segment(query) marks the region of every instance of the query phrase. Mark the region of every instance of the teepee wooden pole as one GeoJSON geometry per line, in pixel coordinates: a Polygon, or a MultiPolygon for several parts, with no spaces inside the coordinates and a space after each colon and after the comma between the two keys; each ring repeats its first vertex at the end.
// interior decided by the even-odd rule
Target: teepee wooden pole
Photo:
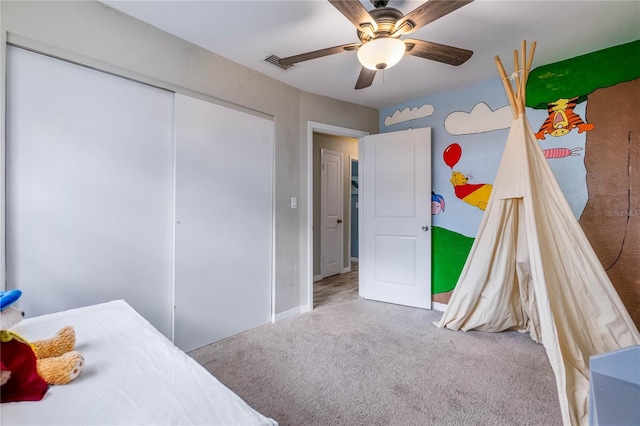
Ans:
{"type": "Polygon", "coordinates": [[[522,106],[522,113],[526,112],[525,111],[526,105],[526,85],[528,74],[528,70],[526,64],[526,40],[523,40],[521,44],[521,62],[522,66],[521,73],[522,73],[520,85],[520,102],[522,106]]]}
{"type": "MultiPolygon", "coordinates": [[[[535,50],[536,46],[536,41],[533,41],[531,45],[528,59],[525,65],[524,66],[524,75],[525,77],[523,85],[523,92],[527,93],[526,92],[526,85],[528,81],[528,77],[531,70],[531,67],[535,50]]],[[[526,97],[523,97],[523,103],[526,107],[526,97]]],[[[524,57],[525,56],[523,52],[523,59],[524,57]]]]}
{"type": "Polygon", "coordinates": [[[534,41],[531,46],[529,57],[526,67],[527,69],[527,75],[530,70],[534,54],[536,46],[536,42],[534,41]]]}
{"type": "Polygon", "coordinates": [[[502,79],[505,90],[511,106],[514,118],[515,120],[518,116],[518,113],[516,105],[512,86],[508,80],[508,78],[504,68],[500,60],[499,56],[495,56],[495,61],[500,75],[502,79]]]}
{"type": "Polygon", "coordinates": [[[536,42],[534,40],[531,45],[529,56],[526,66],[526,70],[527,78],[528,80],[528,76],[531,70],[532,63],[536,46],[536,42]]]}
{"type": "Polygon", "coordinates": [[[516,95],[516,99],[518,99],[519,95],[520,78],[519,74],[520,68],[519,70],[518,51],[514,50],[513,54],[514,58],[514,69],[515,81],[516,95]]]}
{"type": "Polygon", "coordinates": [[[521,59],[523,71],[523,76],[527,71],[526,52],[526,40],[523,40],[521,44],[521,59]]]}

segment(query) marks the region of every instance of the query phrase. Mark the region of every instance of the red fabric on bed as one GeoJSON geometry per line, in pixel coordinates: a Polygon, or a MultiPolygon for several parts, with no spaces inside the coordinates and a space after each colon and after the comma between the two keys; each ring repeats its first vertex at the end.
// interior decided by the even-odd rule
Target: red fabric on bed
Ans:
{"type": "Polygon", "coordinates": [[[37,373],[37,362],[35,354],[29,345],[14,339],[8,342],[4,342],[0,343],[0,370],[7,370],[11,372],[11,376],[7,383],[0,387],[0,402],[35,401],[41,400],[44,396],[48,389],[48,385],[37,373]]]}

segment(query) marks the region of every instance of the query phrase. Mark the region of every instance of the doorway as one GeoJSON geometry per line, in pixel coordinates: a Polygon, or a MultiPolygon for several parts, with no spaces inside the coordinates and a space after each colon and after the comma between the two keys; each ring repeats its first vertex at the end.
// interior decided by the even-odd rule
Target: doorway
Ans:
{"type": "MultiPolygon", "coordinates": [[[[338,148],[349,150],[350,140],[328,135],[314,134],[314,152],[320,144],[320,192],[319,196],[320,202],[320,274],[322,279],[342,273],[344,264],[345,228],[349,226],[344,223],[346,219],[344,204],[345,179],[344,160],[345,154],[341,151],[333,150],[322,147],[324,145],[334,145],[338,148]]],[[[314,192],[314,199],[319,194],[314,192]]],[[[314,233],[314,238],[318,235],[314,233]]],[[[314,257],[319,257],[316,253],[314,257]]]]}
{"type": "MultiPolygon", "coordinates": [[[[308,150],[309,178],[308,193],[309,206],[308,215],[309,242],[308,263],[309,267],[307,292],[308,298],[307,310],[311,310],[317,306],[342,301],[349,297],[358,298],[358,270],[357,259],[352,259],[352,248],[353,244],[352,235],[352,166],[354,159],[357,163],[358,143],[358,138],[366,136],[367,132],[310,122],[308,130],[308,150]],[[333,276],[323,275],[322,260],[323,251],[321,218],[322,202],[321,190],[322,178],[322,149],[343,154],[342,178],[340,184],[343,190],[341,215],[338,219],[342,220],[340,232],[343,241],[339,263],[338,274],[333,276]],[[313,303],[316,297],[319,303],[313,303]]],[[[355,232],[355,240],[357,248],[357,232],[355,232]]]]}
{"type": "Polygon", "coordinates": [[[349,222],[349,228],[348,235],[349,243],[345,246],[349,247],[349,255],[345,257],[345,264],[350,264],[350,271],[341,274],[325,277],[318,281],[314,282],[313,294],[314,298],[313,300],[314,308],[323,307],[347,302],[358,299],[359,295],[359,269],[358,212],[359,208],[358,189],[358,157],[353,155],[349,155],[349,166],[344,169],[350,172],[346,179],[350,180],[349,187],[349,195],[343,198],[349,201],[350,208],[344,210],[349,212],[349,217],[344,220],[349,222]]]}

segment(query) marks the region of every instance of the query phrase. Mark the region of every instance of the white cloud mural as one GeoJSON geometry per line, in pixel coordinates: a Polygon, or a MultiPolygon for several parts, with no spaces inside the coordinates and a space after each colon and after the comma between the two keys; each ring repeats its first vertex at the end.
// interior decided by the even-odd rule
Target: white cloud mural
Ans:
{"type": "Polygon", "coordinates": [[[480,102],[474,106],[470,113],[459,111],[449,114],[445,120],[445,128],[448,133],[452,135],[463,135],[480,133],[509,128],[513,119],[513,114],[509,105],[505,106],[494,111],[484,102],[480,102]]]}
{"type": "Polygon", "coordinates": [[[385,126],[388,126],[415,119],[427,117],[432,115],[435,110],[433,105],[428,104],[418,107],[409,108],[409,107],[399,110],[394,111],[391,116],[386,116],[384,120],[385,126]]]}

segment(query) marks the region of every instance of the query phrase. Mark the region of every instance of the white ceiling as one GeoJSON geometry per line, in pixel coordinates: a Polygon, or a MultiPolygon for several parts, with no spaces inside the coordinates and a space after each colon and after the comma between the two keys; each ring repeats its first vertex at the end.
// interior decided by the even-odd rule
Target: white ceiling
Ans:
{"type": "MultiPolygon", "coordinates": [[[[507,68],[513,65],[513,49],[520,49],[521,40],[537,41],[534,67],[640,39],[640,1],[528,0],[477,0],[412,33],[410,37],[473,50],[474,54],[465,64],[455,67],[407,55],[397,66],[377,74],[371,87],[360,90],[353,89],[361,69],[355,52],[347,52],[304,62],[285,72],[263,61],[270,53],[283,57],[358,41],[355,27],[326,0],[188,1],[155,0],[135,1],[108,0],[103,3],[238,63],[299,89],[379,109],[406,101],[474,84],[481,81],[497,77],[494,56],[499,55],[507,68]]],[[[422,1],[390,0],[388,7],[394,7],[406,14],[420,5],[422,1]]],[[[374,6],[367,0],[360,0],[369,11],[374,6]]]]}

